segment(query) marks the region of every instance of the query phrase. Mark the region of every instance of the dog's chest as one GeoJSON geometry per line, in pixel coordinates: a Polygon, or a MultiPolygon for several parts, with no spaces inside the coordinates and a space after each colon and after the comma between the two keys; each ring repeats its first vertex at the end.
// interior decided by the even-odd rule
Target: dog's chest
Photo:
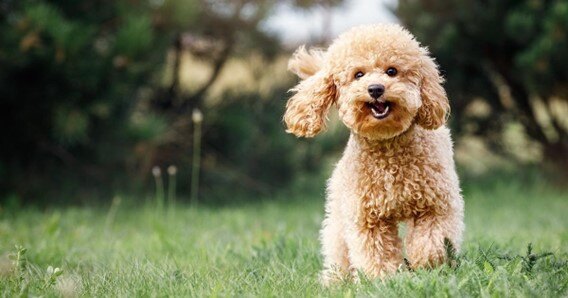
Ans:
{"type": "Polygon", "coordinates": [[[440,187],[440,182],[442,169],[441,165],[432,161],[427,152],[409,149],[396,152],[391,151],[364,153],[361,157],[356,173],[360,173],[357,194],[360,204],[360,209],[359,217],[368,224],[372,224],[381,219],[406,219],[437,208],[440,203],[447,202],[446,195],[440,187]]]}

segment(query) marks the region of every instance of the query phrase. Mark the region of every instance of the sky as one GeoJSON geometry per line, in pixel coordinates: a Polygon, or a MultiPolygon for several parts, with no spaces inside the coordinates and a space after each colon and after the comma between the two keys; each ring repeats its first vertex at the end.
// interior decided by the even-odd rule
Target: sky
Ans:
{"type": "MultiPolygon", "coordinates": [[[[309,43],[310,40],[317,39],[322,36],[323,27],[324,10],[320,7],[305,11],[294,9],[287,5],[279,5],[275,13],[265,22],[264,27],[266,31],[278,34],[282,39],[285,44],[292,46],[305,43],[309,43]]],[[[390,23],[397,22],[396,17],[389,11],[389,7],[396,7],[397,0],[347,0],[344,4],[333,9],[331,17],[331,21],[330,36],[334,37],[352,27],[360,24],[381,23],[390,23]]]]}

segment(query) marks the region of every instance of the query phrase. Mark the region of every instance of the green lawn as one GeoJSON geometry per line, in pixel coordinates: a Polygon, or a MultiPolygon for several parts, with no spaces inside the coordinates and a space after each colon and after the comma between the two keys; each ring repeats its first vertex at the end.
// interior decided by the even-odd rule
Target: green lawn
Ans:
{"type": "Polygon", "coordinates": [[[115,208],[74,208],[40,211],[30,208],[16,211],[2,210],[0,214],[0,293],[4,296],[93,296],[97,297],[132,296],[358,296],[404,297],[425,296],[502,296],[567,297],[568,290],[568,193],[538,184],[524,184],[513,181],[494,181],[465,186],[467,228],[464,248],[456,268],[443,267],[435,270],[400,273],[384,281],[364,281],[356,285],[348,283],[327,289],[318,284],[317,275],[321,265],[317,232],[322,219],[323,201],[321,197],[296,197],[229,207],[206,207],[192,208],[183,206],[161,212],[149,204],[121,203],[115,208]],[[28,251],[20,251],[19,263],[15,265],[18,253],[14,245],[20,245],[28,251]],[[527,257],[527,245],[533,243],[533,256],[527,257]],[[552,252],[549,256],[537,257],[544,252],[552,252]],[[53,268],[61,268],[61,275],[53,268]]]}

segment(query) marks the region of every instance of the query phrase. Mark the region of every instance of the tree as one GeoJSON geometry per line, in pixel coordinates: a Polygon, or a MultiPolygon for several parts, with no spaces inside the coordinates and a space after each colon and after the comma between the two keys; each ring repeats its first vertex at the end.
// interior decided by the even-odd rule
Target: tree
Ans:
{"type": "Polygon", "coordinates": [[[169,110],[184,115],[196,108],[203,108],[203,100],[209,89],[215,82],[229,58],[254,51],[258,52],[269,58],[274,57],[279,51],[279,42],[276,37],[263,32],[261,27],[262,23],[274,10],[277,4],[288,4],[303,9],[309,9],[318,5],[328,8],[341,4],[344,0],[291,0],[285,1],[265,0],[198,0],[190,5],[184,1],[172,0],[166,3],[162,9],[174,12],[180,9],[190,7],[194,18],[187,19],[175,18],[167,25],[176,31],[172,47],[174,51],[174,61],[172,69],[172,79],[167,89],[167,94],[159,93],[156,104],[163,110],[169,110]],[[192,94],[180,94],[179,85],[179,70],[183,51],[188,51],[211,65],[212,71],[207,80],[192,94]]]}
{"type": "Polygon", "coordinates": [[[45,195],[51,190],[62,191],[75,181],[98,189],[100,184],[111,185],[114,178],[123,177],[128,153],[139,138],[153,137],[140,135],[140,123],[131,121],[131,112],[138,102],[140,88],[151,83],[155,72],[163,58],[164,43],[152,15],[155,11],[150,6],[134,1],[102,1],[94,0],[74,1],[21,0],[3,1],[0,7],[0,99],[0,193],[10,192],[26,199],[39,195],[45,195]]]}
{"type": "MultiPolygon", "coordinates": [[[[237,180],[263,192],[269,182],[285,183],[292,175],[286,175],[297,164],[292,142],[280,139],[284,134],[279,122],[284,94],[291,83],[284,81],[262,97],[258,94],[234,95],[227,92],[227,99],[213,109],[205,103],[205,97],[229,59],[248,57],[252,52],[259,53],[267,60],[278,55],[280,50],[278,39],[262,30],[262,23],[280,2],[273,0],[127,0],[111,1],[89,0],[0,0],[0,139],[0,199],[4,201],[6,192],[27,201],[58,197],[74,198],[68,192],[89,194],[82,199],[107,197],[98,194],[113,192],[117,187],[121,192],[137,189],[153,165],[189,164],[186,158],[191,148],[191,122],[187,121],[194,107],[203,108],[206,118],[204,125],[204,160],[218,152],[218,156],[232,159],[225,163],[208,163],[204,168],[215,183],[227,178],[226,172],[241,176],[237,180]],[[209,63],[212,70],[204,84],[191,94],[182,92],[178,76],[182,53],[189,53],[209,63]],[[280,146],[251,146],[253,142],[276,143],[280,146]],[[238,127],[262,127],[254,134],[238,127]],[[173,67],[168,67],[167,58],[170,52],[174,53],[173,67]],[[164,71],[170,74],[173,80],[163,83],[164,71]]],[[[184,175],[184,168],[180,166],[180,175],[184,175]]]]}
{"type": "MultiPolygon", "coordinates": [[[[277,37],[263,31],[262,24],[275,9],[277,5],[290,5],[304,9],[319,5],[336,5],[343,1],[331,0],[300,1],[248,0],[198,0],[192,8],[196,17],[190,21],[181,22],[175,21],[167,26],[175,28],[175,37],[172,41],[172,68],[165,70],[171,74],[171,80],[162,89],[155,92],[152,106],[154,110],[167,117],[175,134],[184,137],[171,139],[155,151],[154,164],[165,164],[175,162],[190,163],[184,156],[192,150],[193,130],[188,119],[195,108],[200,109],[205,115],[203,126],[203,160],[212,160],[200,167],[203,172],[204,183],[217,185],[212,190],[205,186],[200,188],[207,192],[218,191],[220,182],[227,186],[244,185],[247,191],[265,192],[272,186],[281,186],[291,179],[290,173],[298,154],[283,148],[290,148],[291,144],[286,140],[279,120],[284,104],[277,99],[283,100],[291,82],[283,81],[268,94],[235,94],[227,90],[222,101],[206,102],[210,88],[215,84],[230,59],[249,60],[250,56],[262,57],[258,64],[267,64],[281,53],[280,43],[277,37]],[[189,54],[207,63],[211,70],[203,83],[193,91],[183,91],[180,87],[180,72],[183,54],[189,54]],[[279,143],[278,147],[266,146],[279,143]]],[[[187,4],[180,0],[165,3],[172,6],[161,9],[176,11],[187,4]]],[[[263,65],[252,65],[269,74],[263,65]]]]}
{"type": "Polygon", "coordinates": [[[458,129],[463,129],[468,121],[477,123],[473,133],[485,136],[496,148],[500,143],[501,134],[507,122],[516,121],[520,123],[528,137],[542,146],[545,162],[564,172],[568,167],[568,126],[562,114],[555,110],[555,106],[568,104],[568,6],[568,2],[561,0],[522,0],[492,0],[484,1],[462,0],[400,0],[397,13],[403,23],[416,34],[418,39],[428,45],[446,74],[448,91],[453,101],[453,118],[458,129]],[[480,118],[468,117],[465,111],[472,99],[481,97],[491,108],[488,114],[480,118]]]}

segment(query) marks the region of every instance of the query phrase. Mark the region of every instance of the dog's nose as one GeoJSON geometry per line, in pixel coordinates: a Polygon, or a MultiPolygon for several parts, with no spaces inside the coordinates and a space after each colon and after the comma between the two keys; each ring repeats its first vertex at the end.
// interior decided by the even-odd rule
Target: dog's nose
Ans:
{"type": "Polygon", "coordinates": [[[371,97],[375,99],[378,99],[384,93],[385,89],[384,85],[380,84],[373,84],[368,86],[368,91],[371,97]]]}

